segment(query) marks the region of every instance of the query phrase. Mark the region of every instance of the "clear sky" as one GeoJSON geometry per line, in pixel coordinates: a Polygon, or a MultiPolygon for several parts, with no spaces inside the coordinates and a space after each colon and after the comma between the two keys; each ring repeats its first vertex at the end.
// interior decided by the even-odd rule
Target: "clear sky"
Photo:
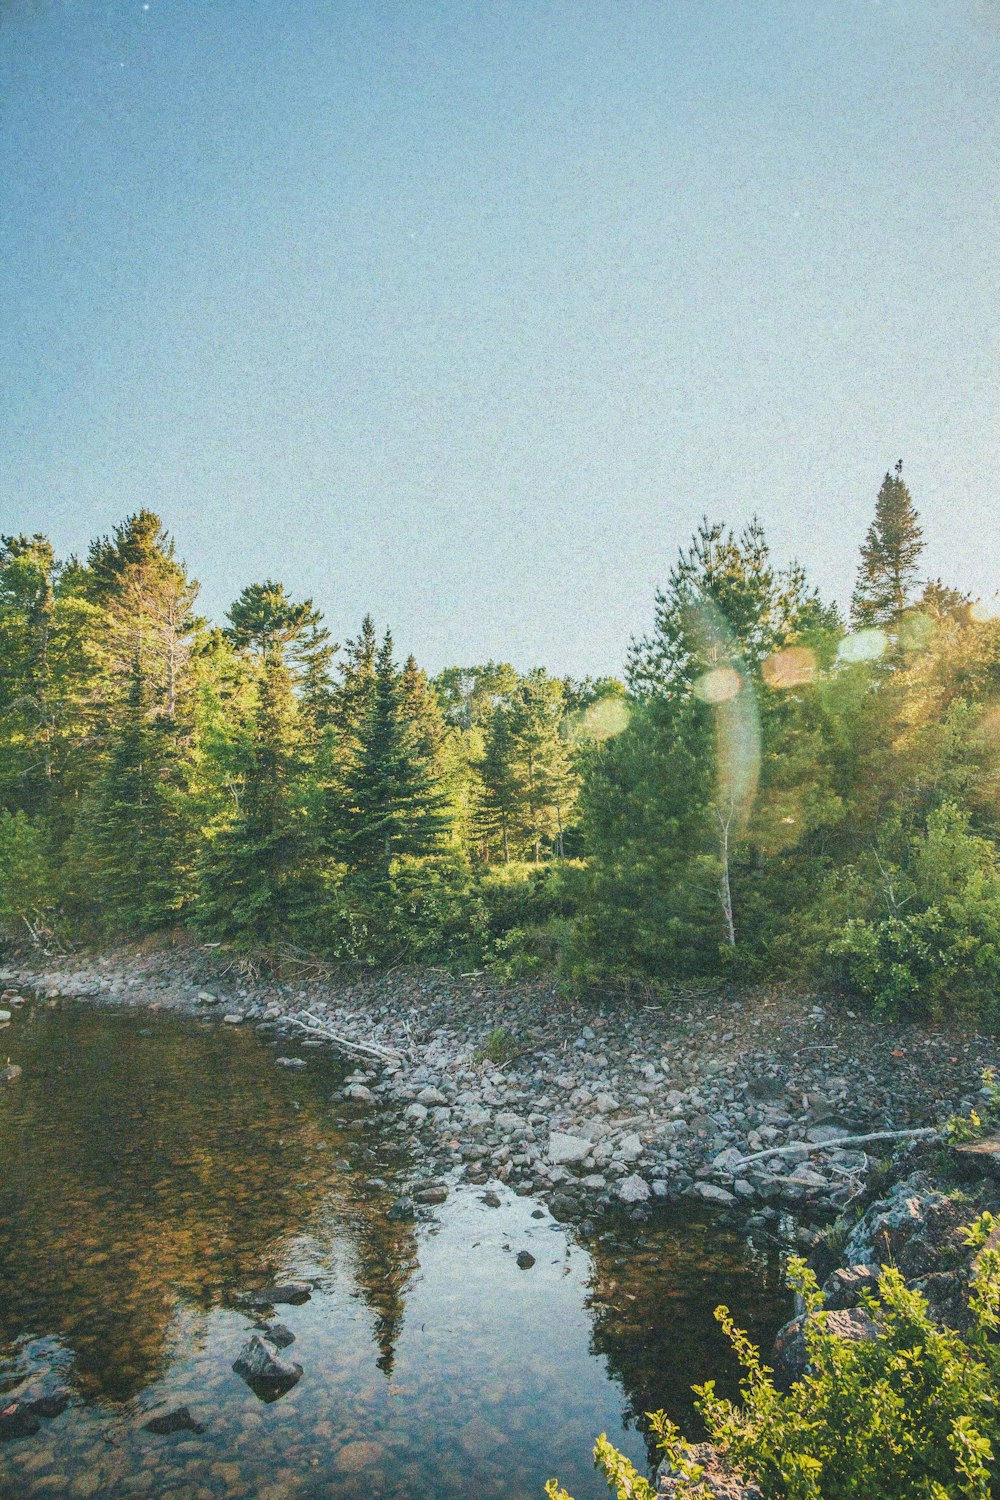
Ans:
{"type": "Polygon", "coordinates": [[[369,608],[428,668],[495,657],[577,673],[619,670],[628,635],[649,625],[653,591],[703,512],[739,523],[759,512],[780,561],[799,556],[825,593],[845,601],[881,477],[899,456],[926,529],[926,570],[985,595],[997,588],[1000,355],[1000,0],[150,0],[0,0],[0,531],[45,530],[67,552],[143,504],[161,511],[216,618],[246,582],[278,575],[295,595],[312,594],[342,640],[369,608]]]}

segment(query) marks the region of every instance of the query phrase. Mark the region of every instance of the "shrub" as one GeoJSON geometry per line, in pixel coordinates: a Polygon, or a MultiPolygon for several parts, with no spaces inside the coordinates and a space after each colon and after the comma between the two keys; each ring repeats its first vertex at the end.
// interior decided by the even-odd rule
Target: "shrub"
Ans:
{"type": "Polygon", "coordinates": [[[967,814],[947,803],[928,817],[926,833],[914,841],[909,869],[884,873],[891,909],[882,919],[857,918],[848,922],[840,938],[831,942],[830,953],[843,958],[849,978],[884,1014],[942,1018],[958,1011],[968,1018],[990,1020],[996,1018],[1000,985],[1000,873],[992,844],[969,831],[967,814]]]}
{"type": "MultiPolygon", "coordinates": [[[[722,1307],[716,1313],[744,1369],[740,1404],[718,1399],[711,1382],[695,1390],[710,1439],[736,1468],[758,1484],[765,1500],[983,1500],[991,1495],[990,1467],[1000,1424],[997,1402],[1000,1391],[1000,1351],[992,1340],[1000,1323],[1000,1251],[985,1249],[980,1252],[969,1301],[973,1327],[966,1337],[931,1322],[923,1296],[907,1287],[895,1268],[882,1271],[876,1296],[865,1297],[864,1304],[878,1331],[870,1341],[846,1340],[827,1330],[818,1315],[823,1301],[815,1278],[800,1259],[791,1262],[789,1281],[805,1302],[808,1372],[784,1394],[778,1391],[758,1352],[722,1307]]],[[[678,1500],[702,1500],[707,1493],[691,1449],[661,1412],[651,1419],[665,1452],[681,1477],[678,1500]]],[[[595,1448],[595,1460],[620,1498],[652,1500],[656,1492],[602,1436],[595,1448]]],[[[970,1243],[985,1243],[986,1221],[970,1227],[970,1243]]],[[[546,1489],[551,1500],[569,1500],[553,1480],[546,1489]]]]}

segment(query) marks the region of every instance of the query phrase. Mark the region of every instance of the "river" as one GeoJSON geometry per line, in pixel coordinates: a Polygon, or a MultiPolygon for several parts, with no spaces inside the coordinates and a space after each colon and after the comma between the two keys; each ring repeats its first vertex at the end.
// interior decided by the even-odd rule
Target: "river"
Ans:
{"type": "Polygon", "coordinates": [[[545,1479],[556,1474],[579,1500],[608,1494],[589,1462],[593,1437],[604,1430],[647,1473],[655,1462],[642,1413],[660,1405],[692,1429],[691,1383],[711,1376],[733,1393],[735,1370],[710,1313],[722,1301],[765,1346],[788,1311],[777,1246],[754,1243],[696,1210],[561,1225],[532,1197],[452,1183],[445,1201],[399,1222],[388,1211],[413,1178],[400,1119],[353,1109],[334,1097],[347,1070],[333,1054],[311,1048],[304,1071],[276,1068],[273,1053],[255,1033],[158,1014],[104,1010],[76,1002],[35,1003],[18,1010],[0,1036],[0,1052],[22,1065],[23,1077],[0,1088],[0,1406],[51,1396],[35,1432],[0,1442],[0,1497],[170,1496],[179,1500],[398,1497],[410,1500],[539,1499],[545,1479]],[[259,1288],[294,1278],[311,1284],[309,1300],[273,1309],[295,1338],[279,1355],[301,1366],[302,1376],[277,1399],[265,1399],[231,1368],[267,1314],[249,1301],[259,1288]],[[164,1434],[146,1425],[186,1407],[188,1424],[164,1434]]]}

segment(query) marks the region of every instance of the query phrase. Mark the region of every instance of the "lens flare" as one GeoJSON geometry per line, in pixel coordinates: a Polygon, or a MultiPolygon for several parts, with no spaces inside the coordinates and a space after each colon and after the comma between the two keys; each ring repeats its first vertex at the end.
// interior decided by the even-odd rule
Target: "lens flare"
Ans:
{"type": "Polygon", "coordinates": [[[786,648],[769,656],[763,663],[762,672],[764,680],[770,688],[785,690],[814,682],[817,672],[817,663],[815,653],[808,648],[799,646],[786,648]]]}
{"type": "Polygon", "coordinates": [[[731,702],[738,696],[742,687],[741,675],[733,668],[728,666],[715,668],[705,673],[697,679],[693,686],[693,690],[697,697],[708,704],[715,705],[731,702]]]}
{"type": "Polygon", "coordinates": [[[886,633],[880,629],[876,627],[862,630],[847,636],[840,643],[837,655],[839,661],[851,664],[877,660],[883,656],[887,648],[888,640],[886,633]]]}
{"type": "Polygon", "coordinates": [[[624,698],[610,696],[598,700],[590,705],[577,716],[571,727],[571,738],[575,741],[582,740],[601,742],[619,734],[628,726],[631,710],[624,698]]]}

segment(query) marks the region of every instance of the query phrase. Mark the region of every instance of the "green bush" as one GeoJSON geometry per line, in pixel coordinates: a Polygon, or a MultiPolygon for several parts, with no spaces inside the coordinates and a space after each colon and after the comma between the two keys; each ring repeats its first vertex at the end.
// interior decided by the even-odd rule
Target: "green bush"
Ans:
{"type": "Polygon", "coordinates": [[[948,803],[928,816],[926,833],[914,840],[908,868],[882,872],[891,910],[882,919],[856,918],[847,923],[840,938],[831,942],[830,953],[843,959],[848,977],[885,1014],[941,1019],[959,1013],[968,1019],[995,1020],[1000,1002],[1000,871],[992,843],[969,832],[967,813],[948,803]]]}
{"type": "MultiPolygon", "coordinates": [[[[876,1296],[865,1297],[864,1308],[877,1326],[877,1336],[867,1342],[841,1338],[824,1327],[818,1283],[801,1260],[792,1260],[788,1280],[805,1302],[808,1372],[785,1393],[778,1391],[758,1352],[722,1307],[716,1313],[744,1369],[739,1404],[718,1398],[711,1382],[695,1390],[710,1440],[740,1472],[757,1483],[767,1500],[990,1500],[993,1446],[999,1436],[1000,1352],[994,1340],[1000,1321],[1000,1252],[984,1248],[980,1254],[970,1296],[971,1332],[964,1337],[931,1321],[923,1296],[907,1287],[896,1269],[883,1270],[876,1296]]],[[[661,1412],[651,1419],[669,1460],[683,1477],[678,1493],[682,1500],[702,1500],[708,1493],[690,1447],[661,1412]]],[[[655,1490],[602,1435],[594,1458],[621,1500],[654,1500],[655,1490]]],[[[984,1244],[986,1221],[969,1229],[969,1243],[984,1244]]],[[[569,1500],[553,1480],[546,1488],[551,1500],[569,1500]]]]}

